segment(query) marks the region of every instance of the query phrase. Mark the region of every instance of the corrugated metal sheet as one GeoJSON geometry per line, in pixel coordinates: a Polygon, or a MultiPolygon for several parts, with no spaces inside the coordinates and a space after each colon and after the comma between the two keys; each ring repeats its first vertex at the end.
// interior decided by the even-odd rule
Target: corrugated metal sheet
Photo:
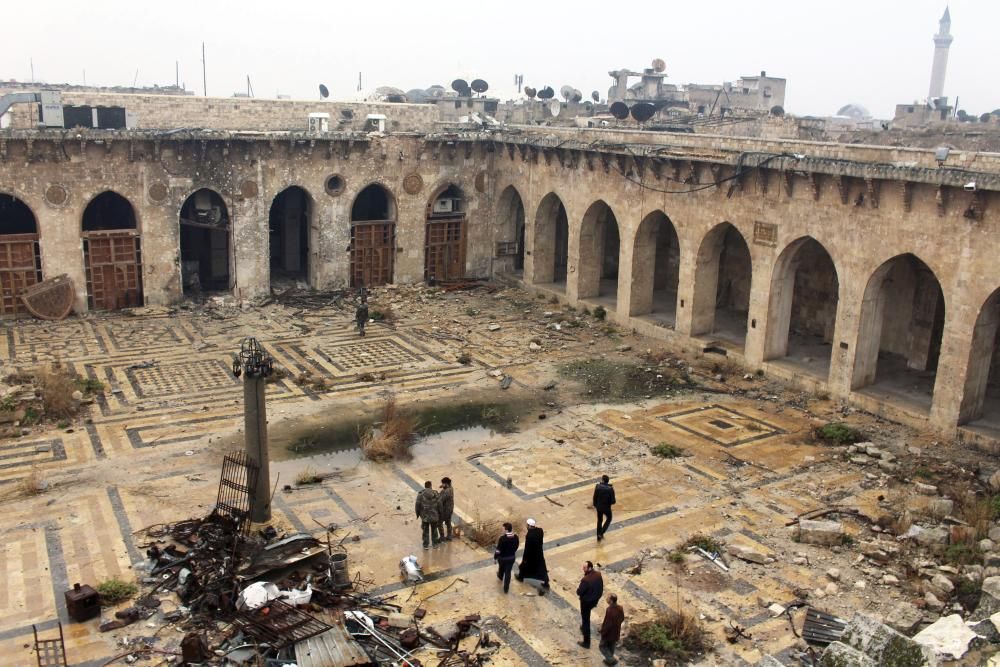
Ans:
{"type": "Polygon", "coordinates": [[[361,647],[348,633],[342,622],[334,623],[330,630],[299,642],[295,646],[297,664],[301,667],[356,667],[370,664],[370,659],[361,647]]]}

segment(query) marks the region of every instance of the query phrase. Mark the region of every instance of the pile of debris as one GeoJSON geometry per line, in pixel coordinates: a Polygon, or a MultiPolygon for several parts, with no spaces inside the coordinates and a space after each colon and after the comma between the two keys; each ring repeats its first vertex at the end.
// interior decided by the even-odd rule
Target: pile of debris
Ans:
{"type": "MultiPolygon", "coordinates": [[[[114,619],[102,622],[101,631],[119,630],[139,621],[162,622],[183,637],[176,646],[161,638],[159,629],[150,637],[119,640],[120,658],[129,663],[149,654],[179,655],[185,663],[296,665],[300,667],[348,667],[364,665],[422,665],[416,654],[430,653],[436,665],[482,666],[500,648],[489,623],[476,615],[461,618],[451,632],[420,625],[426,611],[419,607],[411,614],[403,614],[403,605],[392,603],[396,595],[380,596],[365,592],[371,583],[348,574],[345,540],[336,541],[337,525],[326,526],[325,540],[303,533],[280,534],[272,525],[252,531],[252,495],[258,468],[244,453],[226,455],[224,459],[217,503],[208,516],[144,528],[146,561],[135,568],[145,573],[142,591],[132,606],[116,611],[114,619]]],[[[401,562],[401,575],[418,583],[424,579],[414,556],[401,562]]]]}

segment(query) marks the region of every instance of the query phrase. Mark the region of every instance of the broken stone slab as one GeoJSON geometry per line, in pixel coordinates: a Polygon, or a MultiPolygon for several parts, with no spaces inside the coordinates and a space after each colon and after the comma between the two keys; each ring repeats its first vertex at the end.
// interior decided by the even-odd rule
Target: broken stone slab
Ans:
{"type": "Polygon", "coordinates": [[[735,557],[752,563],[764,565],[774,561],[773,559],[749,547],[735,544],[728,544],[727,549],[728,553],[735,557]]]}
{"type": "Polygon", "coordinates": [[[926,606],[929,610],[939,612],[944,608],[944,603],[939,600],[932,592],[928,591],[924,595],[924,601],[926,606]]]}
{"type": "Polygon", "coordinates": [[[915,482],[915,489],[918,494],[929,496],[935,496],[938,494],[938,490],[937,486],[923,483],[921,482],[915,482]]]}
{"type": "Polygon", "coordinates": [[[777,603],[769,605],[767,609],[771,616],[775,617],[779,616],[784,613],[786,608],[784,606],[777,603]]]}
{"type": "Polygon", "coordinates": [[[947,544],[949,537],[949,533],[948,529],[941,527],[929,528],[925,528],[918,525],[912,525],[902,537],[905,539],[911,539],[923,546],[931,547],[930,546],[947,544]]]}
{"type": "Polygon", "coordinates": [[[922,621],[922,615],[921,611],[911,604],[906,602],[901,602],[896,605],[886,614],[885,621],[888,626],[897,631],[907,635],[911,634],[922,621]]]}
{"type": "Polygon", "coordinates": [[[858,613],[852,619],[845,630],[841,642],[863,653],[873,660],[875,664],[886,667],[919,667],[936,664],[936,660],[930,651],[875,618],[858,613]]]}
{"type": "Polygon", "coordinates": [[[780,660],[769,654],[765,654],[757,664],[757,667],[784,667],[784,664],[780,660]]]}
{"type": "Polygon", "coordinates": [[[991,475],[988,482],[991,489],[995,492],[1000,492],[1000,469],[991,475]]]}
{"type": "Polygon", "coordinates": [[[988,537],[995,542],[1000,542],[1000,526],[994,526],[989,529],[988,537]]]}
{"type": "Polygon", "coordinates": [[[876,662],[862,652],[841,642],[833,642],[827,646],[822,655],[818,664],[822,667],[877,667],[876,662]]]}
{"type": "Polygon", "coordinates": [[[954,585],[948,578],[941,574],[935,574],[925,585],[927,589],[940,599],[945,599],[949,597],[954,590],[954,585]]]}
{"type": "Polygon", "coordinates": [[[992,643],[1000,642],[1000,629],[998,629],[998,623],[1000,623],[1000,614],[994,614],[990,619],[974,622],[971,621],[967,622],[968,627],[979,636],[992,643]]]}
{"type": "Polygon", "coordinates": [[[825,520],[801,520],[798,525],[799,529],[798,533],[799,541],[803,543],[830,546],[842,544],[844,539],[844,528],[841,522],[825,520]]]}
{"type": "Polygon", "coordinates": [[[932,516],[940,518],[951,514],[954,509],[954,501],[947,498],[934,498],[928,503],[927,512],[932,516]]]}
{"type": "Polygon", "coordinates": [[[965,624],[960,614],[953,614],[941,618],[915,635],[913,641],[930,650],[939,659],[957,660],[961,658],[968,652],[970,644],[978,635],[965,624]]]}
{"type": "Polygon", "coordinates": [[[969,619],[970,621],[977,622],[990,619],[994,615],[1000,612],[1000,576],[988,576],[982,581],[981,588],[981,594],[979,602],[969,619]]]}
{"type": "Polygon", "coordinates": [[[491,324],[487,327],[489,331],[494,332],[492,331],[497,331],[501,329],[501,325],[493,323],[495,324],[491,324]]]}

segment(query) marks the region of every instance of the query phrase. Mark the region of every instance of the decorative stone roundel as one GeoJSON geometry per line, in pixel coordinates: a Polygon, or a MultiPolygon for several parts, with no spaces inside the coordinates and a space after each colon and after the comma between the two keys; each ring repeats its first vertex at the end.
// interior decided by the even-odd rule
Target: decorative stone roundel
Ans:
{"type": "Polygon", "coordinates": [[[251,199],[256,197],[259,191],[257,183],[251,180],[247,180],[242,182],[239,189],[241,196],[245,199],[251,199]]]}
{"type": "Polygon", "coordinates": [[[66,187],[60,184],[50,184],[46,189],[44,193],[44,199],[50,206],[57,207],[63,206],[69,200],[69,192],[66,187]]]}
{"type": "Polygon", "coordinates": [[[161,203],[166,200],[169,193],[167,185],[162,182],[154,182],[148,189],[148,198],[154,203],[161,203]]]}
{"type": "Polygon", "coordinates": [[[344,191],[345,185],[345,179],[341,176],[337,174],[329,175],[324,184],[325,190],[328,195],[335,197],[340,195],[344,191]]]}
{"type": "Polygon", "coordinates": [[[487,179],[487,175],[485,171],[480,171],[475,178],[475,188],[477,192],[482,193],[486,192],[487,179]]]}
{"type": "Polygon", "coordinates": [[[418,194],[423,189],[423,180],[419,173],[414,172],[407,175],[403,181],[403,188],[406,193],[412,195],[418,194]]]}

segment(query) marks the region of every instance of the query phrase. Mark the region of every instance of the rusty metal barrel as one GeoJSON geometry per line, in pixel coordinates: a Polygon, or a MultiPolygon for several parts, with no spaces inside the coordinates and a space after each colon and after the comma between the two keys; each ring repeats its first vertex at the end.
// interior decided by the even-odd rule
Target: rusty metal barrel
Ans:
{"type": "Polygon", "coordinates": [[[345,589],[351,587],[351,582],[347,566],[347,559],[348,557],[346,553],[333,553],[330,558],[330,568],[332,579],[332,586],[336,589],[345,589]]]}

